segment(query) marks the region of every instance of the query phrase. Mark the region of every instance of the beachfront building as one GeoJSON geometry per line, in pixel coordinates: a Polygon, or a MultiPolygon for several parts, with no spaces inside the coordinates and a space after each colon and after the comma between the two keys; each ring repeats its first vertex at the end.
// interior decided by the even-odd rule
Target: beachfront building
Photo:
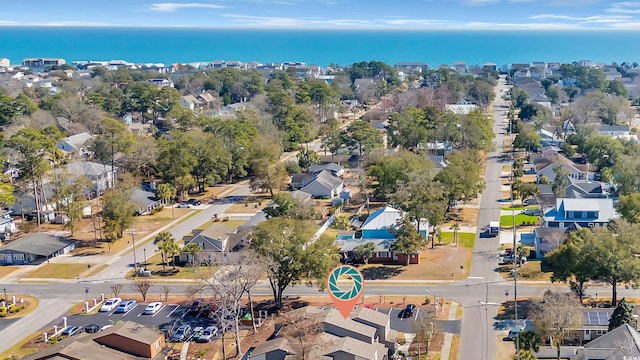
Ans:
{"type": "Polygon", "coordinates": [[[50,66],[59,66],[65,64],[65,60],[61,58],[27,58],[22,61],[22,65],[26,67],[33,68],[42,68],[50,66]]]}

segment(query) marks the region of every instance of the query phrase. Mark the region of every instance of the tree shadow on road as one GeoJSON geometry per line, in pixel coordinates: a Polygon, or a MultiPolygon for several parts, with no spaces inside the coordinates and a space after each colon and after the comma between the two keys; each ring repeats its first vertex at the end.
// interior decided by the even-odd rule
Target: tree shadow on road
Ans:
{"type": "Polygon", "coordinates": [[[381,265],[373,267],[369,267],[360,270],[365,280],[379,280],[388,279],[397,276],[404,271],[404,268],[400,266],[386,265],[381,265]]]}

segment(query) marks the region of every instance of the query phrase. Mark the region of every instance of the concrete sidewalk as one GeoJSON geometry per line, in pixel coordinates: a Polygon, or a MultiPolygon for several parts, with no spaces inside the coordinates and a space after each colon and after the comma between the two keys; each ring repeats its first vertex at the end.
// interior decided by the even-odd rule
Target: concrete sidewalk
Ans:
{"type": "MultiPolygon", "coordinates": [[[[454,335],[450,333],[445,333],[442,350],[441,349],[440,358],[442,360],[449,360],[451,351],[452,340],[454,335]]],[[[456,316],[457,310],[459,305],[452,301],[450,304],[449,314],[447,320],[456,320],[456,316]]]]}

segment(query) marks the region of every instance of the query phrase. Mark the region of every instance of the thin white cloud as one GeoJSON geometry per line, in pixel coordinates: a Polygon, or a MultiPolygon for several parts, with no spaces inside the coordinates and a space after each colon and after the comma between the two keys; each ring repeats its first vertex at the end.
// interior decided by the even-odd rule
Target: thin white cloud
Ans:
{"type": "Polygon", "coordinates": [[[182,9],[221,9],[227,7],[219,4],[201,3],[155,3],[151,5],[150,10],[158,12],[173,12],[182,9]]]}
{"type": "Polygon", "coordinates": [[[562,20],[578,22],[585,23],[610,23],[627,22],[634,19],[630,16],[620,15],[614,15],[610,16],[604,15],[599,15],[583,17],[568,16],[564,15],[546,14],[540,14],[529,17],[533,20],[562,20]]]}
{"type": "Polygon", "coordinates": [[[114,26],[110,23],[94,22],[70,21],[61,21],[39,22],[26,22],[6,21],[0,20],[0,26],[30,26],[69,27],[95,27],[114,26]]]}
{"type": "Polygon", "coordinates": [[[611,5],[606,11],[610,13],[615,13],[636,14],[640,14],[640,2],[619,2],[611,5]]]}

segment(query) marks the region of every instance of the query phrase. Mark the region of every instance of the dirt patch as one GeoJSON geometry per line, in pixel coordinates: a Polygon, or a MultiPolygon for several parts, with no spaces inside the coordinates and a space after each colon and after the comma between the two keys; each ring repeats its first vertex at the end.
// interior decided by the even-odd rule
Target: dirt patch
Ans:
{"type": "Polygon", "coordinates": [[[464,279],[468,273],[470,260],[474,249],[461,247],[441,246],[436,245],[433,249],[429,248],[424,249],[420,255],[420,264],[413,264],[408,266],[398,265],[387,265],[377,264],[361,265],[360,269],[365,279],[366,280],[457,280],[464,279]]]}
{"type": "Polygon", "coordinates": [[[504,341],[502,336],[498,336],[496,340],[496,360],[512,360],[514,356],[515,352],[515,343],[512,341],[504,341]]]}
{"type": "Polygon", "coordinates": [[[254,214],[258,211],[262,210],[268,204],[272,197],[267,193],[250,193],[241,200],[234,204],[229,207],[225,212],[231,214],[239,213],[246,214],[254,214]]]}

